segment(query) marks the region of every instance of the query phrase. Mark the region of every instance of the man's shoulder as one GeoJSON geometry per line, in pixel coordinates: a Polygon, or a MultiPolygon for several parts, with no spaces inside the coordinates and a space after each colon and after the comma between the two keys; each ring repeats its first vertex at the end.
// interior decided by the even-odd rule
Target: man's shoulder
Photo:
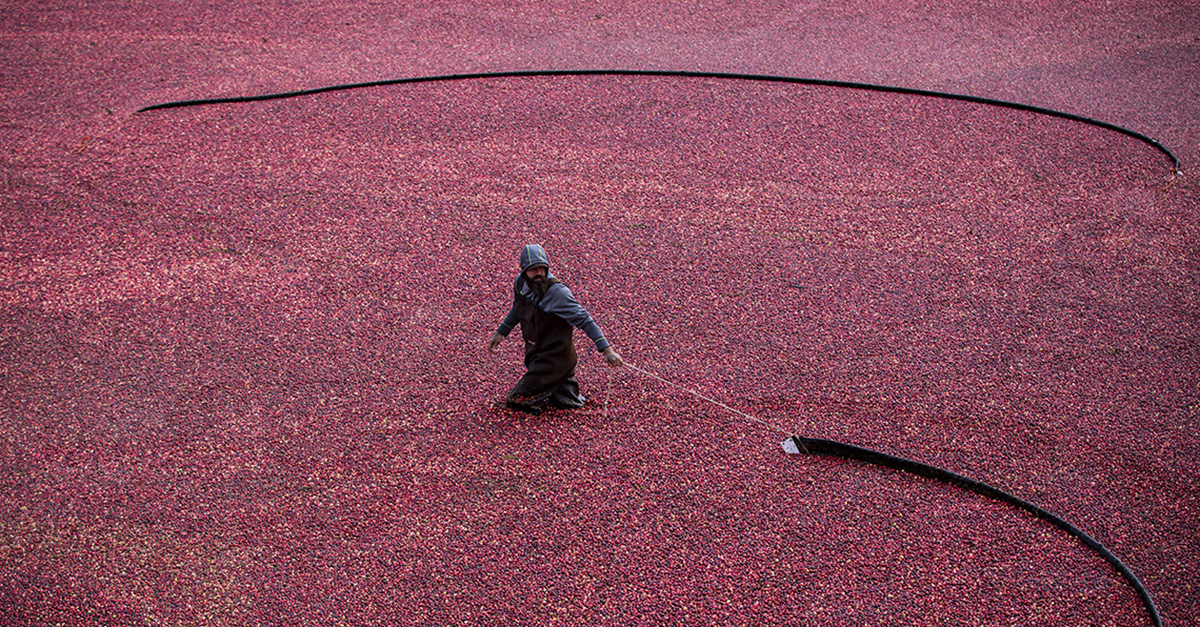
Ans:
{"type": "Polygon", "coordinates": [[[570,295],[571,291],[564,283],[557,279],[554,279],[552,283],[546,288],[546,294],[549,295],[552,293],[570,295]]]}
{"type": "Polygon", "coordinates": [[[569,288],[564,284],[560,282],[548,287],[541,302],[544,308],[560,308],[565,307],[570,308],[578,306],[576,299],[569,288]]]}

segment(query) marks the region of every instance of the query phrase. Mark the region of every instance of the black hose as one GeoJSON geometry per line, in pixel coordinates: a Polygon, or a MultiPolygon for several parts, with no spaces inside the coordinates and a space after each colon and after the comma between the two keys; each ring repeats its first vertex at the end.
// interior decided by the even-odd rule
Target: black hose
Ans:
{"type": "Polygon", "coordinates": [[[1179,160],[1173,153],[1158,141],[1144,134],[1109,123],[1078,115],[1030,105],[974,96],[902,87],[830,80],[781,76],[712,72],[660,70],[632,70],[610,69],[606,70],[537,70],[471,73],[394,79],[337,85],[287,92],[247,96],[198,99],[161,103],[140,108],[137,113],[161,109],[217,104],[255,102],[318,94],[326,92],[371,87],[440,81],[499,78],[573,76],[639,76],[700,78],[746,80],[824,86],[934,97],[1015,109],[1080,122],[1124,134],[1143,142],[1158,150],[1170,159],[1173,173],[1181,173],[1179,160]]]}
{"type": "Polygon", "coordinates": [[[1113,566],[1137,592],[1154,626],[1162,627],[1163,623],[1150,594],[1133,572],[1118,558],[1102,544],[1067,521],[1044,509],[992,486],[934,466],[841,442],[826,439],[791,436],[799,450],[813,455],[826,455],[861,461],[902,471],[933,479],[983,495],[1015,506],[1053,524],[1073,536],[1098,553],[1113,566]]]}
{"type": "MultiPolygon", "coordinates": [[[[493,78],[576,76],[651,76],[747,80],[835,87],[924,96],[963,101],[1020,110],[1084,123],[1121,133],[1143,142],[1160,151],[1171,160],[1173,173],[1180,174],[1180,163],[1173,153],[1156,140],[1141,133],[1108,123],[1077,115],[1029,105],[973,96],[908,88],[839,81],[764,75],[662,70],[535,70],[460,74],[396,79],[328,86],[304,90],[249,96],[200,99],[162,103],[143,107],[138,112],[194,106],[265,101],[360,88],[428,82],[493,78]]],[[[992,486],[934,466],[836,441],[793,435],[792,439],[798,450],[808,454],[834,456],[866,462],[903,471],[944,482],[1015,506],[1053,524],[1073,536],[1098,553],[1115,568],[1137,592],[1154,626],[1163,627],[1163,623],[1151,596],[1142,583],[1124,563],[1098,541],[1063,519],[1039,507],[992,486]]]]}

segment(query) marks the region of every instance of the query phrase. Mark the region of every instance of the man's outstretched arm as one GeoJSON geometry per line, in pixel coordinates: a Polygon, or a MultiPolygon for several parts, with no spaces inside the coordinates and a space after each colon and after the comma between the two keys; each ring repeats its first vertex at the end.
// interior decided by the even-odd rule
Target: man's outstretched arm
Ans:
{"type": "Polygon", "coordinates": [[[510,310],[493,335],[488,341],[487,346],[489,352],[495,353],[498,346],[508,335],[518,323],[519,319],[515,305],[510,310]]]}

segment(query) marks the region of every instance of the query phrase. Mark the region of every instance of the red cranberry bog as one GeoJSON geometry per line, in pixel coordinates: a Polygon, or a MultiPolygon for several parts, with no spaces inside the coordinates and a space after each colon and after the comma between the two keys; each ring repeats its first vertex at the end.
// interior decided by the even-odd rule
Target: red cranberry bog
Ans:
{"type": "MultiPolygon", "coordinates": [[[[24,155],[10,162],[4,210],[3,419],[0,616],[9,625],[306,624],[946,624],[1145,625],[1155,618],[1129,580],[1092,547],[1029,511],[951,484],[852,459],[783,453],[784,434],[831,439],[930,464],[986,483],[1062,517],[1112,551],[1142,580],[1168,625],[1195,624],[1197,568],[1195,190],[1158,148],[1108,128],[988,104],[830,86],[698,76],[537,75],[392,84],[273,100],[115,113],[105,132],[80,141],[68,131],[37,155],[22,130],[24,155]],[[580,374],[589,407],[526,417],[499,403],[520,372],[519,339],[491,357],[482,345],[508,307],[518,248],[537,241],[636,370],[609,371],[585,352],[580,374]]],[[[230,86],[195,83],[192,96],[227,95],[230,86]]]]}

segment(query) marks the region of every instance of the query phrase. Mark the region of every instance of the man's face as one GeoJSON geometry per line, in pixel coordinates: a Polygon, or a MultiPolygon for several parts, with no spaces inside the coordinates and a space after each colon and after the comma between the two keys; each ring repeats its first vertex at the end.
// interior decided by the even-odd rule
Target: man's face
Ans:
{"type": "Polygon", "coordinates": [[[532,281],[537,282],[544,280],[547,274],[547,268],[540,266],[528,269],[525,273],[527,278],[532,281]]]}

